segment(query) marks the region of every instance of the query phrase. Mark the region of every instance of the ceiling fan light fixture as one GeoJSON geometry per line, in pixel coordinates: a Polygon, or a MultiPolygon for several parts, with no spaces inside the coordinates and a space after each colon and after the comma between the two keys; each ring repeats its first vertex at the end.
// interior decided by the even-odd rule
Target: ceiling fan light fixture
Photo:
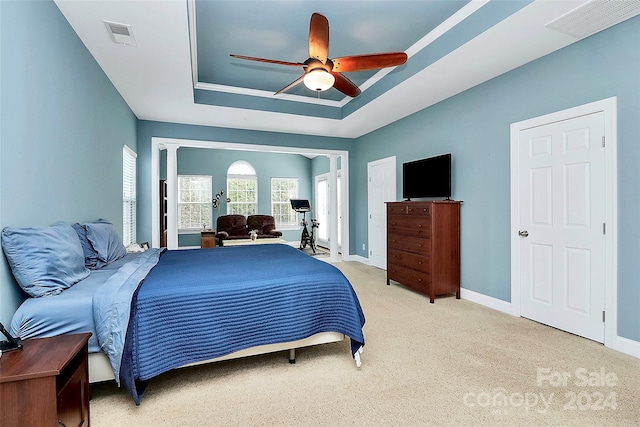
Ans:
{"type": "Polygon", "coordinates": [[[317,91],[323,91],[327,90],[333,86],[335,82],[335,78],[332,74],[321,68],[317,68],[307,73],[304,77],[303,81],[306,87],[312,90],[317,91]]]}

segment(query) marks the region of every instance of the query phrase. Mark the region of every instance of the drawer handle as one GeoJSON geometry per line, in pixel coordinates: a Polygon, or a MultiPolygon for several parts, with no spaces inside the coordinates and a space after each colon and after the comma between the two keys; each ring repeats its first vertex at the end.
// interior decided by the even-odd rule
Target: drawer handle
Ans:
{"type": "Polygon", "coordinates": [[[421,265],[422,265],[422,261],[418,261],[418,264],[421,265]]]}
{"type": "Polygon", "coordinates": [[[422,228],[422,224],[420,224],[419,223],[418,228],[422,228]]]}
{"type": "Polygon", "coordinates": [[[421,244],[417,245],[421,248],[424,246],[421,244]]]}
{"type": "Polygon", "coordinates": [[[420,278],[417,279],[419,280],[417,281],[422,282],[422,279],[420,278]]]}

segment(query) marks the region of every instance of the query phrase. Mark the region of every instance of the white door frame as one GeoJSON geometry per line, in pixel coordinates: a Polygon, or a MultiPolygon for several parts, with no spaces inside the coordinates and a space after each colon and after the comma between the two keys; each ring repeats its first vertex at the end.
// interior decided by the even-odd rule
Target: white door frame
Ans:
{"type": "MultiPolygon", "coordinates": [[[[159,247],[159,204],[160,150],[169,150],[167,158],[167,179],[168,183],[177,181],[177,155],[169,155],[172,151],[182,147],[218,149],[313,155],[324,155],[330,158],[330,174],[337,174],[337,158],[341,159],[341,195],[343,222],[341,242],[346,251],[343,251],[341,260],[350,261],[355,257],[348,253],[349,239],[349,151],[342,150],[291,147],[195,140],[173,138],[151,137],[151,168],[149,177],[151,181],[151,204],[152,247],[159,247]]],[[[177,211],[168,210],[168,242],[171,250],[177,248],[177,211]]],[[[170,186],[168,193],[168,206],[177,206],[177,187],[174,183],[176,190],[172,192],[170,186]]],[[[331,248],[331,262],[339,262],[337,244],[335,242],[336,248],[331,248]]]]}
{"type": "MultiPolygon", "coordinates": [[[[318,182],[322,180],[326,180],[328,185],[330,184],[330,173],[328,172],[314,176],[314,184],[315,204],[314,209],[317,213],[317,205],[318,201],[317,188],[318,182]]],[[[318,242],[322,243],[325,245],[329,245],[330,241],[330,230],[328,233],[329,235],[327,240],[321,240],[317,237],[318,242]]],[[[338,169],[337,172],[336,177],[341,180],[341,169],[338,169]]],[[[342,253],[342,242],[340,241],[338,245],[338,250],[342,253]]],[[[341,212],[338,212],[338,221],[341,221],[341,212]]],[[[343,236],[338,236],[338,239],[341,240],[343,236]]],[[[332,219],[331,215],[329,215],[329,221],[332,219]]],[[[329,200],[327,200],[327,204],[329,204],[329,200]]]]}
{"type": "MultiPolygon", "coordinates": [[[[367,222],[368,240],[367,247],[368,245],[367,251],[370,255],[372,250],[371,245],[373,232],[371,228],[371,212],[373,211],[372,206],[374,199],[371,195],[372,194],[371,185],[371,167],[387,163],[392,169],[392,176],[394,180],[393,185],[393,192],[392,201],[396,201],[397,195],[397,178],[396,155],[372,161],[367,163],[367,197],[368,201],[367,222]]],[[[386,252],[387,248],[386,247],[382,249],[385,253],[385,260],[386,258],[386,252]]],[[[386,269],[386,261],[385,266],[380,268],[386,269]]],[[[369,256],[366,257],[369,261],[369,256]]]]}
{"type": "Polygon", "coordinates": [[[520,268],[520,247],[518,234],[520,213],[519,174],[518,145],[519,133],[523,130],[581,116],[600,112],[604,112],[606,149],[605,153],[605,220],[606,224],[605,245],[605,309],[606,313],[604,345],[625,352],[619,347],[623,346],[617,336],[617,126],[617,97],[602,100],[538,117],[511,124],[510,142],[511,154],[510,164],[511,168],[511,308],[511,314],[519,317],[521,313],[520,268]]]}

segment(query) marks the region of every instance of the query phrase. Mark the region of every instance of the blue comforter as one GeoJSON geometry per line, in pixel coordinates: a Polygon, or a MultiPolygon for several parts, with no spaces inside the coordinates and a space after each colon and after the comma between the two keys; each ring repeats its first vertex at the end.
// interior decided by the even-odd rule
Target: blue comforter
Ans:
{"type": "MultiPolygon", "coordinates": [[[[121,365],[112,363],[116,374],[138,404],[146,381],[164,372],[189,363],[215,358],[247,348],[267,344],[299,340],[321,332],[338,332],[350,336],[353,354],[365,343],[362,330],[365,320],[358,299],[349,282],[339,270],[330,264],[314,259],[287,245],[272,244],[197,250],[168,251],[161,254],[157,263],[146,275],[141,286],[121,285],[122,294],[129,292],[130,316],[116,323],[128,325],[124,337],[121,332],[112,335],[121,341],[125,338],[120,359],[121,365]]],[[[129,275],[135,282],[141,270],[137,268],[129,275]]],[[[117,359],[119,355],[106,353],[117,359]]]]}

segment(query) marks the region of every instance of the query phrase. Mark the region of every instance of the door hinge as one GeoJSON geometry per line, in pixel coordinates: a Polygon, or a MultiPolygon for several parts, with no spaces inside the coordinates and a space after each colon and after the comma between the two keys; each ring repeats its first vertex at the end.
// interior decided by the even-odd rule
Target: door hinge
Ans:
{"type": "Polygon", "coordinates": [[[605,136],[602,136],[602,147],[605,147],[605,136]]]}
{"type": "Polygon", "coordinates": [[[602,321],[604,324],[605,320],[605,311],[602,311],[602,321]]]}
{"type": "Polygon", "coordinates": [[[606,235],[606,223],[603,223],[603,230],[602,228],[603,232],[603,235],[606,235]]]}

